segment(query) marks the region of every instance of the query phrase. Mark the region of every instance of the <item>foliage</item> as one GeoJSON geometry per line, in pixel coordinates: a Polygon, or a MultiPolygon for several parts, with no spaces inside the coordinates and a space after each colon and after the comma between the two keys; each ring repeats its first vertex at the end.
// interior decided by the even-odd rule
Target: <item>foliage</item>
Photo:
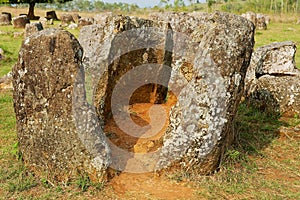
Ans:
{"type": "Polygon", "coordinates": [[[229,0],[229,1],[222,3],[221,8],[223,11],[230,12],[240,13],[248,11],[258,12],[265,13],[272,13],[276,14],[291,13],[299,13],[300,11],[300,4],[299,0],[251,0],[247,1],[239,0],[229,0]]]}
{"type": "Polygon", "coordinates": [[[72,1],[70,0],[0,0],[0,3],[18,4],[21,3],[63,3],[68,1],[72,1]]]}

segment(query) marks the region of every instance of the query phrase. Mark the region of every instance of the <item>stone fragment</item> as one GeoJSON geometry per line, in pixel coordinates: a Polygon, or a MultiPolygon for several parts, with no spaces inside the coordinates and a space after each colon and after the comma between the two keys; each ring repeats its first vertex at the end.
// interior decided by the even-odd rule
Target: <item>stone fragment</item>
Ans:
{"type": "Polygon", "coordinates": [[[244,17],[252,22],[253,22],[253,23],[256,27],[256,29],[261,30],[266,30],[267,28],[267,26],[270,22],[270,18],[269,16],[264,14],[258,13],[257,14],[253,12],[249,12],[242,14],[242,17],[244,17]]]}
{"type": "Polygon", "coordinates": [[[79,26],[75,23],[71,23],[68,25],[68,29],[77,29],[78,27],[79,26]]]}
{"type": "Polygon", "coordinates": [[[79,14],[75,13],[73,14],[72,15],[72,16],[76,24],[78,24],[79,20],[81,17],[79,14]]]}
{"type": "Polygon", "coordinates": [[[11,25],[11,15],[5,14],[1,13],[3,14],[0,14],[0,25],[11,25]]]}
{"type": "Polygon", "coordinates": [[[84,26],[91,25],[94,23],[94,18],[80,18],[78,21],[78,27],[80,28],[84,26]]]}
{"type": "MultiPolygon", "coordinates": [[[[12,82],[13,76],[12,78],[12,74],[10,71],[9,73],[0,78],[0,90],[11,90],[13,89],[12,82]]],[[[0,54],[1,56],[1,51],[0,54]]],[[[1,61],[1,57],[0,59],[1,61]]]]}
{"type": "Polygon", "coordinates": [[[265,15],[258,13],[256,16],[257,20],[256,21],[256,28],[259,30],[266,30],[267,28],[267,24],[266,20],[265,15]]]}
{"type": "Polygon", "coordinates": [[[300,89],[299,85],[300,75],[300,71],[296,66],[295,62],[296,44],[290,41],[274,43],[259,48],[253,53],[250,65],[247,72],[245,83],[245,95],[249,104],[258,108],[263,111],[267,112],[274,115],[278,115],[280,114],[284,116],[291,117],[300,113],[300,102],[299,97],[300,89]]]}
{"type": "Polygon", "coordinates": [[[37,176],[44,176],[47,172],[47,178],[52,181],[67,182],[71,179],[79,175],[88,174],[92,180],[102,181],[105,175],[105,171],[109,165],[109,148],[106,143],[101,129],[99,125],[94,123],[92,127],[83,127],[83,122],[92,118],[89,114],[91,112],[85,99],[84,80],[82,76],[83,68],[81,62],[83,52],[81,46],[72,34],[62,30],[50,29],[46,29],[26,38],[20,50],[18,62],[13,69],[14,105],[17,122],[17,131],[19,142],[19,148],[26,166],[33,170],[37,176]]]}
{"type": "Polygon", "coordinates": [[[294,75],[298,73],[294,59],[296,51],[296,44],[291,41],[282,42],[274,43],[259,48],[254,52],[253,52],[250,65],[247,71],[245,82],[245,96],[249,96],[255,89],[258,80],[261,76],[266,75],[272,75],[276,76],[285,75],[294,75]]]}
{"type": "Polygon", "coordinates": [[[33,22],[35,23],[26,24],[25,29],[25,38],[30,36],[31,35],[37,33],[39,31],[43,30],[43,26],[41,22],[33,22]]]}
{"type": "Polygon", "coordinates": [[[54,20],[58,20],[57,16],[55,11],[47,11],[46,13],[46,17],[49,21],[51,19],[54,20]]]}
{"type": "Polygon", "coordinates": [[[12,16],[11,13],[7,12],[1,12],[1,14],[9,15],[8,16],[10,22],[12,20],[12,16]]]}
{"type": "Polygon", "coordinates": [[[29,18],[28,19],[27,15],[23,15],[16,17],[12,18],[12,20],[14,28],[25,28],[26,24],[30,23],[29,18]]]}
{"type": "Polygon", "coordinates": [[[70,24],[71,23],[75,23],[75,22],[71,14],[65,14],[61,15],[61,24],[62,26],[66,26],[70,24]]]}
{"type": "Polygon", "coordinates": [[[256,13],[248,11],[248,12],[242,14],[242,17],[244,17],[250,21],[256,26],[257,22],[257,20],[256,13]]]}
{"type": "Polygon", "coordinates": [[[106,21],[108,17],[112,17],[113,15],[113,13],[111,12],[106,12],[104,13],[97,14],[93,17],[94,19],[94,23],[97,24],[104,26],[106,21]]]}

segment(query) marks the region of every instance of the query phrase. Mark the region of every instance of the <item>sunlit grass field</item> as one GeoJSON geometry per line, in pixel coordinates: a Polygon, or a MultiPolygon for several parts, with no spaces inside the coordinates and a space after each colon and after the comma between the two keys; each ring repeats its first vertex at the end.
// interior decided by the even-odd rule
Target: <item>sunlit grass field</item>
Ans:
{"type": "MultiPolygon", "coordinates": [[[[253,109],[241,104],[236,118],[235,129],[240,135],[236,142],[227,152],[220,169],[216,174],[209,176],[201,176],[184,172],[167,174],[168,180],[176,182],[184,182],[195,189],[194,199],[300,199],[300,133],[280,133],[279,127],[293,127],[300,123],[299,115],[284,121],[253,109]]],[[[116,199],[117,197],[109,186],[103,188],[103,184],[91,183],[87,177],[80,177],[72,182],[64,185],[53,184],[42,178],[35,177],[23,164],[18,153],[17,137],[15,127],[16,122],[13,107],[12,91],[0,91],[0,199],[116,199]]],[[[293,23],[276,23],[269,24],[268,30],[257,30],[255,37],[256,43],[254,48],[275,42],[291,40],[300,45],[300,26],[293,23]]],[[[5,51],[5,59],[0,61],[0,77],[8,73],[18,58],[18,52],[24,36],[14,37],[14,32],[23,31],[9,26],[0,26],[0,47],[5,51]]],[[[295,60],[300,69],[300,52],[298,50],[295,60]]],[[[146,199],[158,199],[150,195],[145,194],[146,199]]],[[[73,35],[78,36],[79,30],[72,30],[73,35]]],[[[133,195],[130,199],[136,199],[133,195]]]]}

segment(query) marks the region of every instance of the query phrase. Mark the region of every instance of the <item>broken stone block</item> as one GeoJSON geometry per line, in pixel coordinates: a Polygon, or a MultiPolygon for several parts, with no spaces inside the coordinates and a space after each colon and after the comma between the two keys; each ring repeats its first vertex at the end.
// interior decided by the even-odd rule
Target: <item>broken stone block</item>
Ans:
{"type": "Polygon", "coordinates": [[[249,20],[250,21],[256,26],[257,22],[257,20],[256,13],[248,11],[248,12],[242,14],[242,18],[243,17],[249,20]]]}
{"type": "Polygon", "coordinates": [[[80,18],[81,20],[81,16],[79,14],[75,13],[73,14],[72,15],[72,16],[76,24],[78,24],[79,20],[80,18]]]}
{"type": "Polygon", "coordinates": [[[25,38],[29,36],[38,32],[39,31],[43,30],[43,26],[41,22],[33,22],[35,23],[26,24],[25,29],[25,38]]]}
{"type": "Polygon", "coordinates": [[[9,21],[13,20],[12,19],[12,17],[11,13],[7,12],[3,12],[0,14],[8,15],[9,21]]]}
{"type": "Polygon", "coordinates": [[[285,42],[273,43],[259,48],[253,53],[250,65],[247,72],[245,83],[245,95],[249,104],[258,108],[263,111],[276,115],[280,114],[288,117],[292,117],[296,114],[300,114],[299,90],[300,71],[296,68],[295,59],[296,47],[295,42],[287,41],[285,42]]]}
{"type": "Polygon", "coordinates": [[[282,42],[274,43],[259,48],[254,52],[253,52],[250,65],[247,71],[245,82],[245,96],[249,96],[255,89],[258,80],[261,76],[266,75],[272,75],[276,76],[285,75],[294,75],[298,73],[294,59],[296,51],[296,44],[291,41],[282,42]]]}
{"type": "Polygon", "coordinates": [[[267,26],[270,22],[270,17],[266,15],[259,13],[248,12],[243,14],[242,13],[242,17],[244,17],[252,22],[253,22],[253,23],[256,27],[256,29],[261,30],[266,30],[267,28],[267,26]]]}
{"type": "Polygon", "coordinates": [[[97,24],[105,26],[104,25],[106,24],[104,24],[106,21],[108,17],[112,17],[113,15],[113,13],[111,12],[104,12],[106,13],[101,13],[97,14],[93,17],[94,19],[94,23],[97,24]]]}
{"type": "MultiPolygon", "coordinates": [[[[13,89],[12,84],[12,73],[10,72],[8,73],[2,77],[0,77],[0,90],[11,90],[13,89]]],[[[0,50],[0,61],[1,59],[1,48],[0,50]]]]}
{"type": "Polygon", "coordinates": [[[80,28],[84,26],[91,25],[94,23],[94,19],[92,18],[80,18],[78,21],[78,27],[80,28]]]}
{"type": "Polygon", "coordinates": [[[13,67],[14,106],[17,122],[17,131],[19,142],[19,148],[22,154],[22,157],[27,167],[34,171],[37,176],[45,176],[53,181],[67,182],[79,174],[88,174],[92,180],[102,180],[105,175],[105,171],[109,164],[109,148],[102,133],[99,125],[94,123],[89,129],[85,127],[83,128],[81,123],[88,119],[90,111],[87,105],[83,88],[84,84],[84,80],[80,79],[83,69],[81,62],[83,52],[79,43],[72,34],[62,30],[48,29],[39,32],[26,38],[20,49],[18,63],[13,67]]]}
{"type": "Polygon", "coordinates": [[[54,20],[58,20],[57,16],[55,11],[47,11],[46,13],[46,17],[49,21],[51,19],[54,20]]]}
{"type": "Polygon", "coordinates": [[[266,20],[265,15],[258,13],[256,16],[257,20],[256,21],[256,28],[259,30],[266,30],[267,28],[267,24],[266,20]]]}
{"type": "Polygon", "coordinates": [[[30,23],[29,18],[28,19],[27,15],[23,15],[16,17],[12,18],[12,20],[14,28],[25,28],[26,24],[29,23],[30,23]]]}
{"type": "Polygon", "coordinates": [[[252,23],[239,16],[217,12],[212,14],[168,14],[167,18],[170,22],[172,29],[177,31],[177,37],[174,41],[174,52],[172,69],[172,73],[169,86],[170,90],[177,88],[179,84],[184,85],[177,94],[177,102],[170,112],[169,118],[170,122],[169,126],[165,134],[159,160],[156,166],[158,169],[173,166],[177,166],[186,171],[190,170],[194,173],[208,174],[212,172],[219,166],[220,160],[227,146],[231,144],[235,136],[232,130],[233,120],[241,98],[244,84],[244,79],[247,68],[249,64],[254,42],[254,27],[252,23]],[[181,51],[177,51],[176,43],[182,41],[187,42],[188,46],[182,46],[181,51]],[[187,63],[182,65],[176,63],[187,63]]]}
{"type": "Polygon", "coordinates": [[[11,16],[7,14],[2,14],[4,13],[0,14],[0,25],[11,25],[11,16]]]}
{"type": "Polygon", "coordinates": [[[75,22],[71,14],[65,14],[61,15],[61,24],[62,26],[66,26],[70,24],[71,23],[75,23],[75,22]]]}
{"type": "Polygon", "coordinates": [[[280,115],[286,117],[293,117],[300,114],[300,70],[297,75],[290,75],[286,74],[278,75],[280,74],[272,75],[267,74],[263,76],[258,79],[257,83],[256,88],[250,95],[247,100],[250,105],[255,107],[274,116],[278,116],[280,115]]]}
{"type": "Polygon", "coordinates": [[[14,102],[17,119],[18,136],[25,163],[39,175],[45,170],[55,179],[66,180],[79,170],[92,176],[101,179],[108,167],[119,171],[140,172],[158,171],[180,166],[182,170],[206,174],[213,172],[219,165],[222,156],[227,146],[231,144],[235,136],[232,130],[233,120],[243,91],[245,74],[249,64],[254,42],[254,27],[252,23],[241,17],[234,15],[217,12],[215,13],[192,16],[188,14],[172,14],[159,21],[123,16],[107,16],[104,24],[86,26],[81,29],[79,40],[84,52],[73,35],[61,30],[43,30],[27,38],[22,45],[18,63],[13,70],[14,102]],[[123,133],[129,135],[136,144],[131,148],[127,148],[128,137],[113,139],[117,132],[102,131],[114,122],[123,133]],[[148,112],[149,123],[144,119],[139,119],[139,113],[132,113],[131,108],[142,107],[144,112],[148,112]],[[138,142],[150,136],[156,139],[138,142]],[[174,100],[174,104],[166,105],[168,99],[174,100]],[[170,112],[166,112],[165,107],[173,105],[170,112]],[[118,139],[121,148],[114,143],[118,139]],[[143,124],[138,124],[133,120],[138,120],[143,124]]]}

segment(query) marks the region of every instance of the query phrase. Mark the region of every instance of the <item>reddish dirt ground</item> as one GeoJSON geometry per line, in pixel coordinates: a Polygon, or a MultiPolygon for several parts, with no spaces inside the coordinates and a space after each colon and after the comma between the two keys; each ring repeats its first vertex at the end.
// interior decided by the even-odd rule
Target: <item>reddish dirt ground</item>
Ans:
{"type": "MultiPolygon", "coordinates": [[[[137,138],[129,135],[120,129],[116,123],[112,118],[107,124],[105,130],[112,142],[119,147],[131,152],[138,153],[142,153],[155,152],[162,144],[162,138],[169,124],[168,117],[165,119],[161,119],[162,117],[169,116],[170,109],[175,104],[177,99],[174,95],[170,94],[168,100],[165,104],[161,104],[159,109],[164,109],[165,115],[162,115],[158,112],[151,115],[151,120],[149,112],[154,103],[142,103],[134,104],[129,107],[129,111],[131,118],[135,124],[142,126],[151,125],[150,120],[154,124],[160,124],[154,122],[164,122],[160,131],[156,127],[151,126],[151,130],[147,130],[145,134],[152,131],[157,133],[147,138],[137,138]]],[[[164,177],[160,177],[152,173],[125,173],[125,172],[115,177],[109,182],[116,194],[122,198],[125,198],[132,195],[136,198],[144,199],[146,194],[149,198],[168,199],[191,199],[193,194],[193,189],[189,188],[184,182],[178,183],[173,182],[164,177]]],[[[131,165],[129,159],[126,165],[131,165]]]]}

